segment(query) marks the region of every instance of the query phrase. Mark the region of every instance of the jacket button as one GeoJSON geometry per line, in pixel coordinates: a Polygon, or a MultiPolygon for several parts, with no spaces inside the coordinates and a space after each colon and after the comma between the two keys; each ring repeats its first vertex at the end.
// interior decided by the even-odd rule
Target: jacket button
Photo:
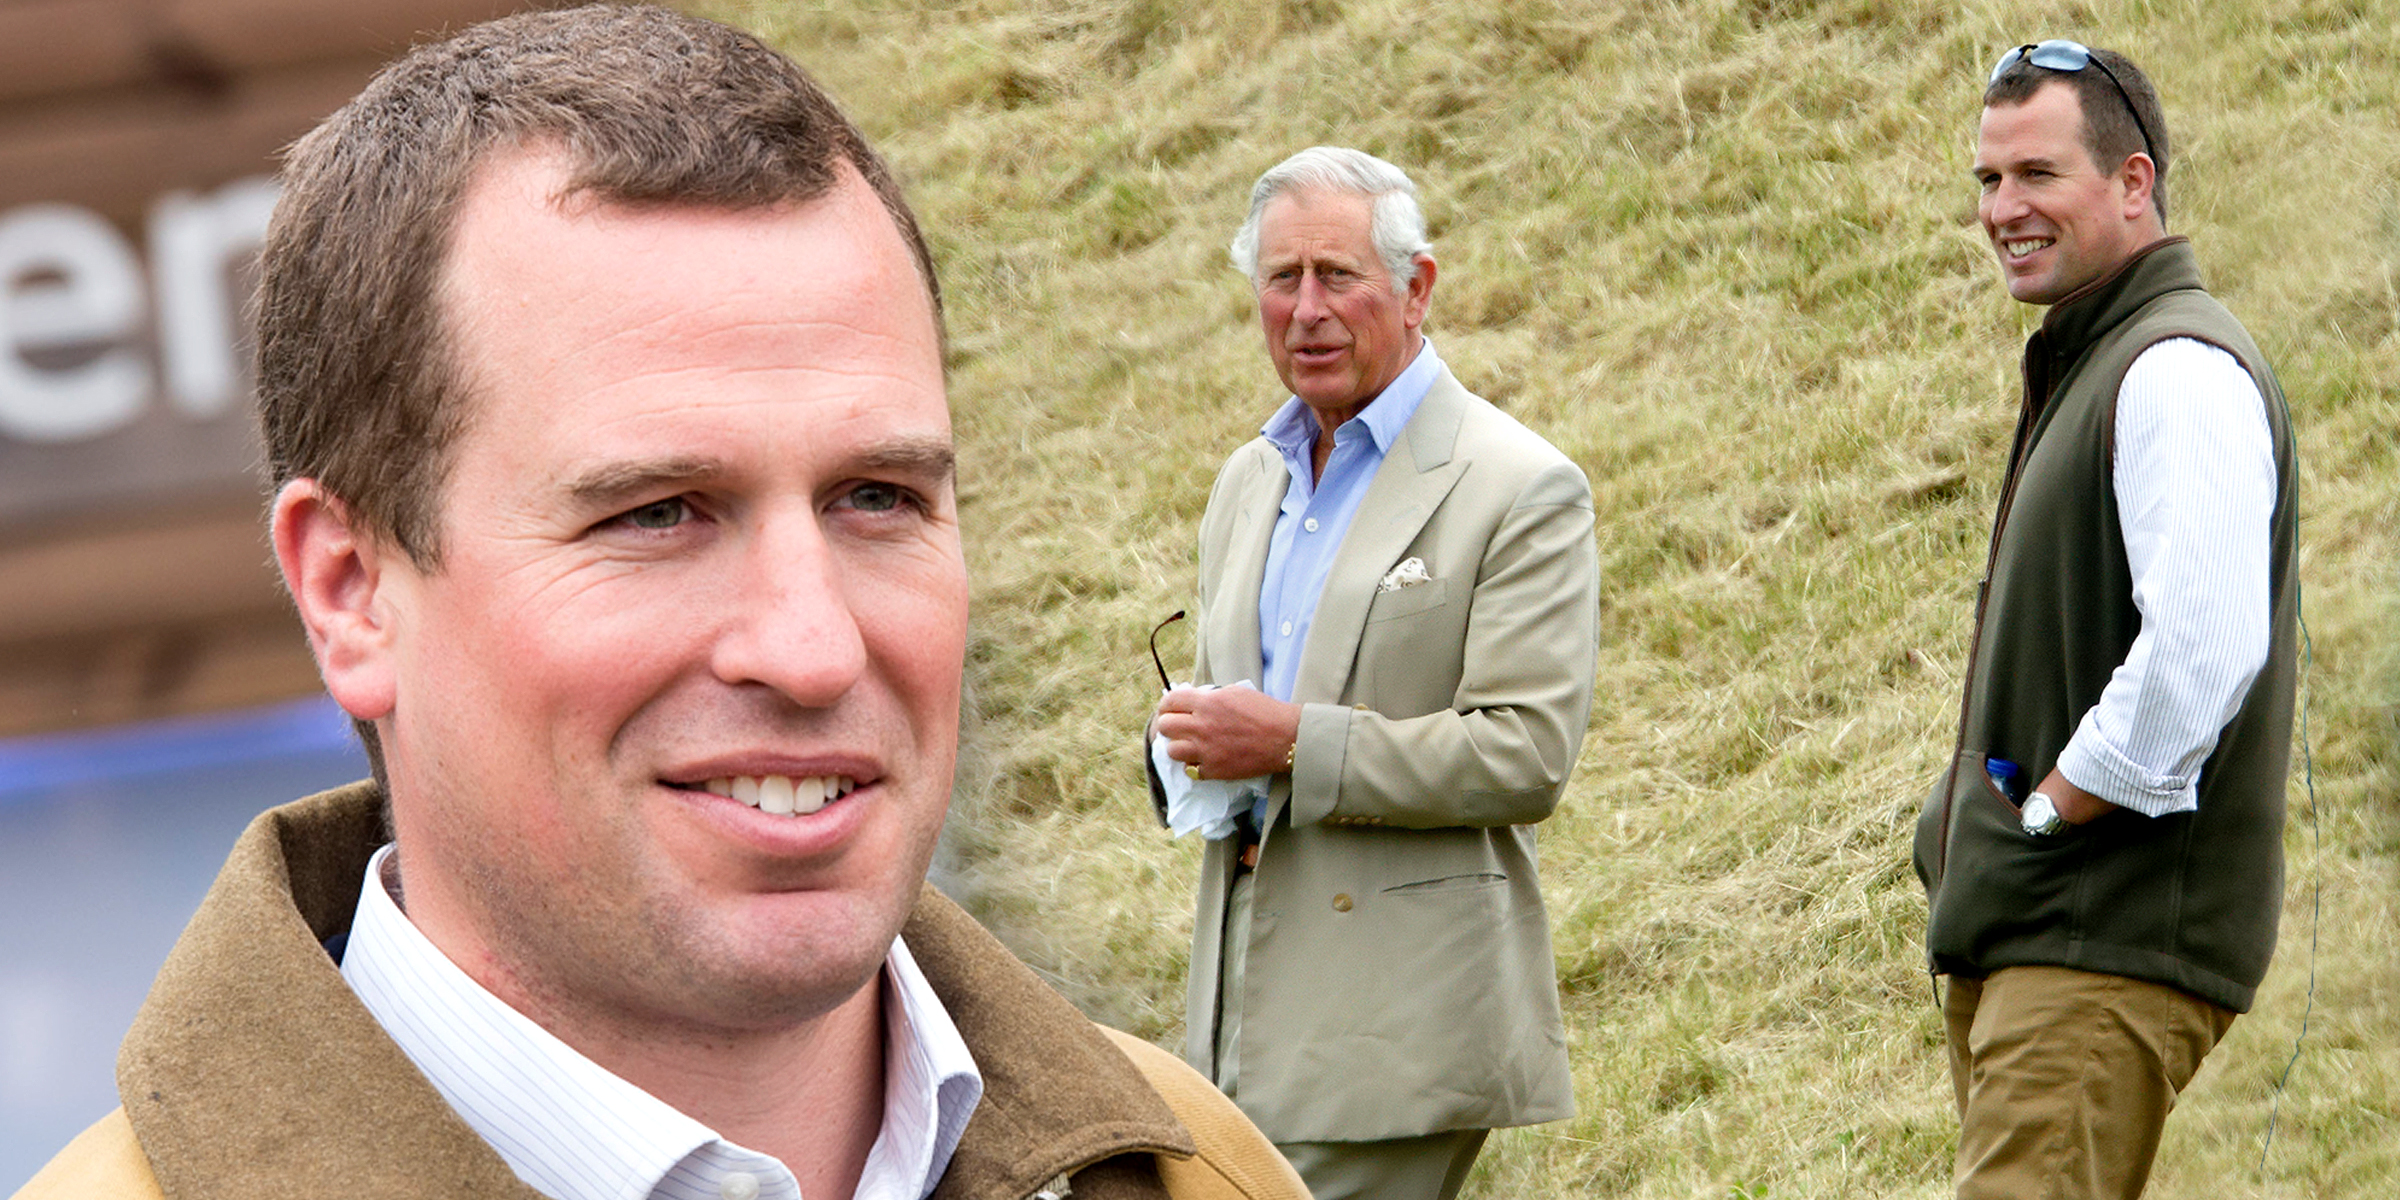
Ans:
{"type": "Polygon", "coordinates": [[[1337,893],[1332,900],[1332,908],[1338,912],[1349,912],[1353,907],[1353,902],[1351,896],[1345,893],[1337,893]]]}

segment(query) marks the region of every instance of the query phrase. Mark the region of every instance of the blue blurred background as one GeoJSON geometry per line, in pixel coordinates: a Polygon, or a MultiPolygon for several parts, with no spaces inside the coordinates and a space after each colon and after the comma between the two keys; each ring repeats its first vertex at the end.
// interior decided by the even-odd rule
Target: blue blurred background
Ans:
{"type": "Polygon", "coordinates": [[[339,708],[319,698],[267,707],[79,732],[0,740],[0,1194],[12,1192],[75,1134],[116,1106],[114,1053],[155,972],[199,902],[238,833],[263,808],[366,775],[365,761],[339,708]]]}

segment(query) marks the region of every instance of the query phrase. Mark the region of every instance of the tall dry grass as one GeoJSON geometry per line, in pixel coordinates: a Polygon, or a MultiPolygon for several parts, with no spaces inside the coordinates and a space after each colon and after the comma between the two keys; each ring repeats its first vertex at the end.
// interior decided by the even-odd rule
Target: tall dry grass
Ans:
{"type": "Polygon", "coordinates": [[[1972,594],[2013,412],[2016,349],[2038,315],[2004,296],[1973,220],[1972,131],[1982,73],[2003,47],[2055,35],[2126,49],[2158,78],[2175,135],[2174,230],[2192,236],[2216,292],[2245,319],[2282,374],[2301,441],[2314,804],[2295,778],[2284,945],[2256,1009],[2212,1057],[2170,1125],[2152,1195],[2384,1197],[2400,1189],[2400,819],[2393,636],[2400,428],[2400,2],[1906,4],[1893,0],[1508,1],[1431,6],[1379,0],[909,4],[717,2],[711,10],[762,31],[829,80],[906,176],[945,273],[976,605],[971,671],[984,716],[956,838],[961,888],[1019,952],[1097,1017],[1171,1044],[1178,1034],[1196,850],[1150,824],[1133,739],[1156,690],[1143,634],[1192,595],[1192,537],[1214,468],[1277,400],[1244,285],[1222,256],[1255,174],[1300,145],[1345,142],[1401,162],[1424,186],[1442,272],[1428,329],[1460,376],[1582,461],[1596,487],[1606,606],[1598,708],[1568,799],[1541,835],[1581,1113],[1571,1121],[1496,1136],[1469,1192],[1498,1196],[1940,1196],[1955,1131],[1920,942],[1924,902],[1906,863],[1912,816],[1950,746],[1972,594]],[[2313,989],[2313,1015],[2261,1169],[2262,1136],[2313,989]]]}

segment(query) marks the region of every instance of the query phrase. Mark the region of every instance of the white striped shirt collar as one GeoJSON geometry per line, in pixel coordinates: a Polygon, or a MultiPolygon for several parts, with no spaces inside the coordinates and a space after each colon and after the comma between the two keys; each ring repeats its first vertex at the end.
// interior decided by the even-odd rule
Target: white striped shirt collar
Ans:
{"type": "MultiPolygon", "coordinates": [[[[583,1056],[472,980],[416,929],[380,883],[392,847],[386,846],[371,859],[341,965],[342,974],[372,1015],[453,1108],[531,1188],[561,1200],[801,1200],[796,1181],[779,1160],[743,1148],[583,1056]],[[737,1175],[750,1175],[757,1189],[747,1189],[737,1175]]],[[[971,1053],[902,941],[895,939],[882,976],[886,1002],[886,1089],[883,1122],[854,1196],[859,1200],[924,1200],[939,1182],[984,1086],[971,1053]]]]}

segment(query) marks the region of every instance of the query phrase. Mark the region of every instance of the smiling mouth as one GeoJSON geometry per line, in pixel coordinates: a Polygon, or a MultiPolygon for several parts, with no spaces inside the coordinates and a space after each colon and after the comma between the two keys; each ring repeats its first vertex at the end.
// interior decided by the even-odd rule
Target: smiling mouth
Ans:
{"type": "Polygon", "coordinates": [[[2054,244],[2055,238],[2025,238],[2005,240],[1999,243],[2003,253],[2010,258],[2022,258],[2054,244]]]}
{"type": "Polygon", "coordinates": [[[857,787],[856,781],[849,776],[796,777],[780,775],[720,777],[708,779],[698,787],[711,794],[736,800],[769,815],[805,816],[821,810],[829,803],[848,794],[857,787]]]}

